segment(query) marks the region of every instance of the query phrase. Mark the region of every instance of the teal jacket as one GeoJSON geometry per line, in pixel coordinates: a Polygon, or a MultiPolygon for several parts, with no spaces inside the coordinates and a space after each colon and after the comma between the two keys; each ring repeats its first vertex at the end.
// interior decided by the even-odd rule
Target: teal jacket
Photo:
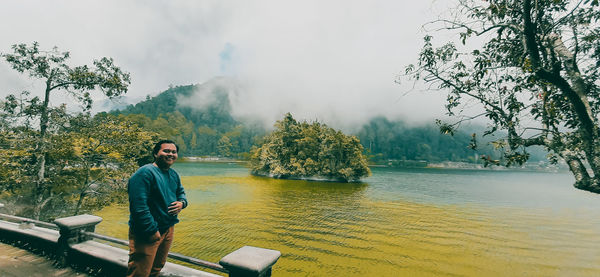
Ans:
{"type": "Polygon", "coordinates": [[[152,164],[148,164],[139,168],[130,178],[128,184],[128,188],[130,216],[129,225],[134,234],[145,235],[149,236],[159,231],[162,233],[175,224],[179,222],[177,216],[168,215],[168,206],[175,201],[182,201],[184,209],[188,205],[184,189],[181,183],[179,175],[172,168],[165,172],[152,164]]]}

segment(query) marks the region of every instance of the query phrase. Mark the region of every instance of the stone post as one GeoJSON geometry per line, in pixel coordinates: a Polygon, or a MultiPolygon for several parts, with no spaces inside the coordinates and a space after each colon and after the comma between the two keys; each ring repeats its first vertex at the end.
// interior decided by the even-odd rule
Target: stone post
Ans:
{"type": "Polygon", "coordinates": [[[60,265],[66,266],[69,261],[69,245],[78,243],[89,240],[91,238],[83,234],[82,231],[93,232],[95,231],[95,226],[102,221],[101,217],[91,215],[87,215],[80,215],[56,219],[54,222],[59,228],[60,236],[58,240],[57,259],[60,265]]]}
{"type": "Polygon", "coordinates": [[[223,257],[219,262],[223,267],[229,271],[229,277],[267,277],[271,276],[272,267],[282,254],[279,251],[255,247],[249,246],[245,246],[223,257]]]}

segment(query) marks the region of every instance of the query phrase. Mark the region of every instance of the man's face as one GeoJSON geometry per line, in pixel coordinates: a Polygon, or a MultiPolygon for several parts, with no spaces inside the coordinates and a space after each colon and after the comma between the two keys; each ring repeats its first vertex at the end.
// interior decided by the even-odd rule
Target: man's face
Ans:
{"type": "Polygon", "coordinates": [[[157,154],[154,155],[156,164],[161,168],[165,168],[168,169],[174,163],[178,156],[177,151],[175,144],[169,143],[162,143],[160,149],[157,154]]]}

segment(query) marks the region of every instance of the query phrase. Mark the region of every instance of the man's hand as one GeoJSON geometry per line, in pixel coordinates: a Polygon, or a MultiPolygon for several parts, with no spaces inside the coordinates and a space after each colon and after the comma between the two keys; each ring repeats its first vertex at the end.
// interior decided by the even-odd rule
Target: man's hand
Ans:
{"type": "Polygon", "coordinates": [[[157,232],[150,236],[149,241],[151,242],[155,242],[159,240],[160,240],[161,236],[159,231],[157,231],[157,232]]]}
{"type": "Polygon", "coordinates": [[[183,207],[183,203],[179,201],[173,201],[168,208],[168,213],[173,216],[177,215],[181,211],[183,207]]]}

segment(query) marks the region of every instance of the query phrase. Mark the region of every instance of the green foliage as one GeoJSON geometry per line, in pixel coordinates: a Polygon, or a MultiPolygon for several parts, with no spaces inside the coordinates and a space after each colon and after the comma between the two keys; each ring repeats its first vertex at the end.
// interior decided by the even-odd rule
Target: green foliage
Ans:
{"type": "Polygon", "coordinates": [[[130,82],[129,75],[113,64],[113,59],[107,58],[95,60],[92,67],[85,65],[72,67],[67,62],[70,57],[69,52],[60,52],[56,47],[48,51],[41,51],[37,42],[30,45],[20,44],[12,46],[12,53],[4,53],[0,56],[14,69],[46,85],[41,98],[25,91],[18,95],[10,95],[1,103],[0,120],[0,156],[2,160],[0,164],[0,193],[4,200],[12,203],[7,206],[16,213],[38,219],[79,212],[85,196],[97,203],[106,204],[108,198],[104,192],[113,192],[122,187],[123,176],[132,171],[132,163],[141,159],[139,147],[145,147],[144,140],[154,137],[128,123],[104,116],[92,118],[85,114],[74,116],[68,113],[64,104],[57,107],[49,105],[55,93],[62,92],[71,96],[83,105],[84,113],[90,110],[92,102],[90,92],[98,90],[110,98],[119,96],[126,92],[130,82]],[[132,143],[124,148],[123,143],[132,143]]]}
{"type": "MultiPolygon", "coordinates": [[[[47,140],[44,185],[42,189],[37,189],[36,182],[35,152],[39,131],[21,126],[3,127],[0,137],[0,194],[4,202],[9,204],[14,213],[30,217],[34,212],[37,197],[41,197],[44,208],[40,212],[39,218],[51,218],[88,212],[101,208],[125,196],[126,181],[139,165],[151,161],[150,150],[158,135],[144,131],[134,124],[110,115],[98,115],[94,117],[84,114],[72,116],[65,114],[61,126],[55,126],[47,135],[47,140]]],[[[3,112],[2,117],[7,118],[7,114],[3,112]]]]}
{"type": "Polygon", "coordinates": [[[264,134],[265,130],[260,125],[239,122],[233,118],[227,92],[218,87],[211,90],[205,89],[212,84],[208,83],[200,85],[178,86],[169,89],[154,97],[148,97],[145,101],[129,106],[123,110],[112,112],[137,123],[145,129],[159,133],[161,137],[171,139],[177,142],[180,147],[180,155],[185,156],[201,156],[205,155],[231,157],[242,157],[243,153],[247,153],[256,140],[264,134]],[[198,103],[197,109],[178,104],[179,99],[185,99],[200,90],[208,91],[215,100],[210,103],[198,103]]]}
{"type": "MultiPolygon", "coordinates": [[[[199,90],[206,92],[207,83],[202,85],[176,86],[169,89],[154,97],[149,97],[144,101],[120,111],[113,111],[112,114],[118,114],[122,118],[135,122],[146,130],[156,132],[162,137],[176,140],[180,145],[180,155],[185,156],[199,156],[203,155],[233,157],[248,159],[250,149],[266,133],[261,126],[235,121],[230,114],[231,109],[226,94],[223,90],[216,89],[212,91],[215,101],[209,104],[197,103],[201,107],[194,109],[177,104],[180,99],[189,97],[199,90]]],[[[357,135],[374,162],[382,162],[390,159],[440,161],[473,161],[474,151],[469,151],[466,147],[469,143],[470,137],[464,133],[458,132],[452,137],[440,135],[438,130],[429,126],[412,127],[400,122],[390,122],[381,118],[374,118],[361,128],[357,135]]],[[[489,155],[500,156],[489,147],[479,151],[489,155]]],[[[454,133],[454,129],[449,126],[448,132],[454,133]]],[[[307,146],[314,142],[307,142],[307,146]]]]}
{"type": "MultiPolygon", "coordinates": [[[[507,159],[503,150],[493,147],[497,143],[492,134],[478,139],[474,133],[485,132],[484,127],[474,126],[458,129],[453,128],[452,135],[445,134],[442,127],[433,125],[412,126],[402,121],[390,121],[382,117],[377,117],[365,124],[356,134],[365,148],[370,160],[375,163],[389,163],[401,165],[422,164],[414,161],[438,162],[451,161],[458,162],[481,163],[479,159],[482,155],[503,161],[507,159]],[[393,162],[395,160],[404,162],[393,162]]],[[[530,150],[530,161],[545,161],[547,152],[537,147],[530,150]]]]}
{"type": "MultiPolygon", "coordinates": [[[[155,97],[151,97],[122,111],[113,111],[112,114],[118,114],[121,118],[135,122],[146,130],[158,133],[161,137],[173,139],[179,143],[182,156],[200,156],[205,155],[231,157],[248,159],[250,149],[265,133],[262,127],[232,120],[228,101],[223,91],[217,90],[213,93],[221,95],[215,102],[202,108],[192,109],[178,106],[177,101],[182,97],[188,97],[207,84],[202,85],[173,87],[155,97]]],[[[475,153],[487,154],[499,159],[501,154],[490,147],[484,147],[477,152],[467,149],[471,136],[459,131],[448,125],[446,133],[451,133],[455,136],[443,136],[433,126],[410,126],[400,121],[391,122],[382,118],[373,118],[355,134],[360,140],[373,162],[385,162],[389,159],[404,160],[426,160],[430,162],[445,161],[458,161],[473,162],[475,153]]]]}
{"type": "Polygon", "coordinates": [[[348,136],[325,125],[317,122],[310,124],[306,122],[298,122],[288,113],[283,119],[275,124],[275,130],[264,138],[261,146],[253,148],[251,155],[251,166],[254,174],[273,176],[279,178],[325,178],[343,181],[354,181],[371,174],[366,158],[363,154],[363,148],[356,136],[348,136]]]}
{"type": "MultiPolygon", "coordinates": [[[[54,90],[63,90],[82,102],[86,109],[90,109],[92,101],[88,91],[99,89],[109,98],[115,97],[126,93],[130,80],[129,74],[122,71],[119,67],[115,66],[112,59],[104,57],[99,60],[93,60],[93,68],[88,67],[87,65],[72,67],[66,63],[70,56],[70,52],[60,52],[56,46],[52,50],[46,51],[39,50],[39,44],[35,42],[30,45],[22,44],[17,44],[12,46],[13,54],[2,54],[2,56],[11,66],[15,70],[22,73],[27,73],[30,77],[43,80],[46,85],[46,92],[48,93],[54,90]]],[[[48,107],[45,99],[42,110],[48,107]]]]}
{"type": "Polygon", "coordinates": [[[7,128],[3,126],[0,132],[0,193],[5,192],[9,192],[33,182],[33,178],[30,174],[34,169],[35,132],[27,128],[7,128]]]}
{"type": "Polygon", "coordinates": [[[228,136],[222,136],[220,140],[219,138],[218,145],[219,154],[226,157],[231,156],[231,149],[233,146],[228,136]]]}
{"type": "MultiPolygon", "coordinates": [[[[59,136],[54,136],[53,144],[57,149],[56,153],[52,151],[48,163],[52,165],[67,165],[55,171],[60,173],[54,178],[61,178],[60,189],[70,195],[78,195],[73,214],[79,214],[81,207],[85,210],[92,210],[100,208],[109,203],[111,197],[125,191],[127,180],[132,173],[142,164],[152,161],[150,150],[157,139],[157,134],[143,130],[133,123],[121,120],[112,115],[100,114],[93,117],[82,114],[70,119],[69,124],[59,131],[59,136]]],[[[73,207],[72,203],[67,203],[67,207],[73,207]]]]}
{"type": "Polygon", "coordinates": [[[425,160],[430,162],[449,161],[469,161],[475,152],[467,148],[469,140],[469,136],[464,133],[460,132],[453,136],[442,135],[439,130],[432,126],[411,127],[400,121],[390,122],[389,120],[380,117],[372,120],[367,124],[363,126],[357,135],[364,146],[373,157],[373,162],[381,162],[389,160],[425,160]]]}
{"type": "MultiPolygon", "coordinates": [[[[502,137],[494,142],[494,146],[502,150],[504,159],[500,162],[507,166],[524,163],[530,156],[527,147],[542,146],[550,153],[553,161],[557,161],[556,156],[561,157],[568,165],[576,180],[575,187],[600,194],[600,135],[598,125],[598,118],[600,110],[600,47],[598,43],[600,31],[600,9],[597,1],[544,1],[522,0],[511,1],[501,0],[484,1],[476,0],[457,0],[459,14],[448,20],[442,19],[431,24],[440,24],[439,29],[458,33],[461,42],[445,42],[437,47],[432,35],[427,35],[417,63],[406,67],[405,74],[415,80],[421,80],[447,93],[447,109],[449,115],[462,114],[462,118],[458,122],[440,124],[442,131],[451,133],[462,121],[483,117],[489,120],[489,128],[484,132],[484,136],[501,133],[502,137]],[[479,103],[483,112],[473,115],[465,115],[465,106],[472,110],[473,103],[479,103]]],[[[496,164],[485,157],[487,163],[496,164]]]]}

